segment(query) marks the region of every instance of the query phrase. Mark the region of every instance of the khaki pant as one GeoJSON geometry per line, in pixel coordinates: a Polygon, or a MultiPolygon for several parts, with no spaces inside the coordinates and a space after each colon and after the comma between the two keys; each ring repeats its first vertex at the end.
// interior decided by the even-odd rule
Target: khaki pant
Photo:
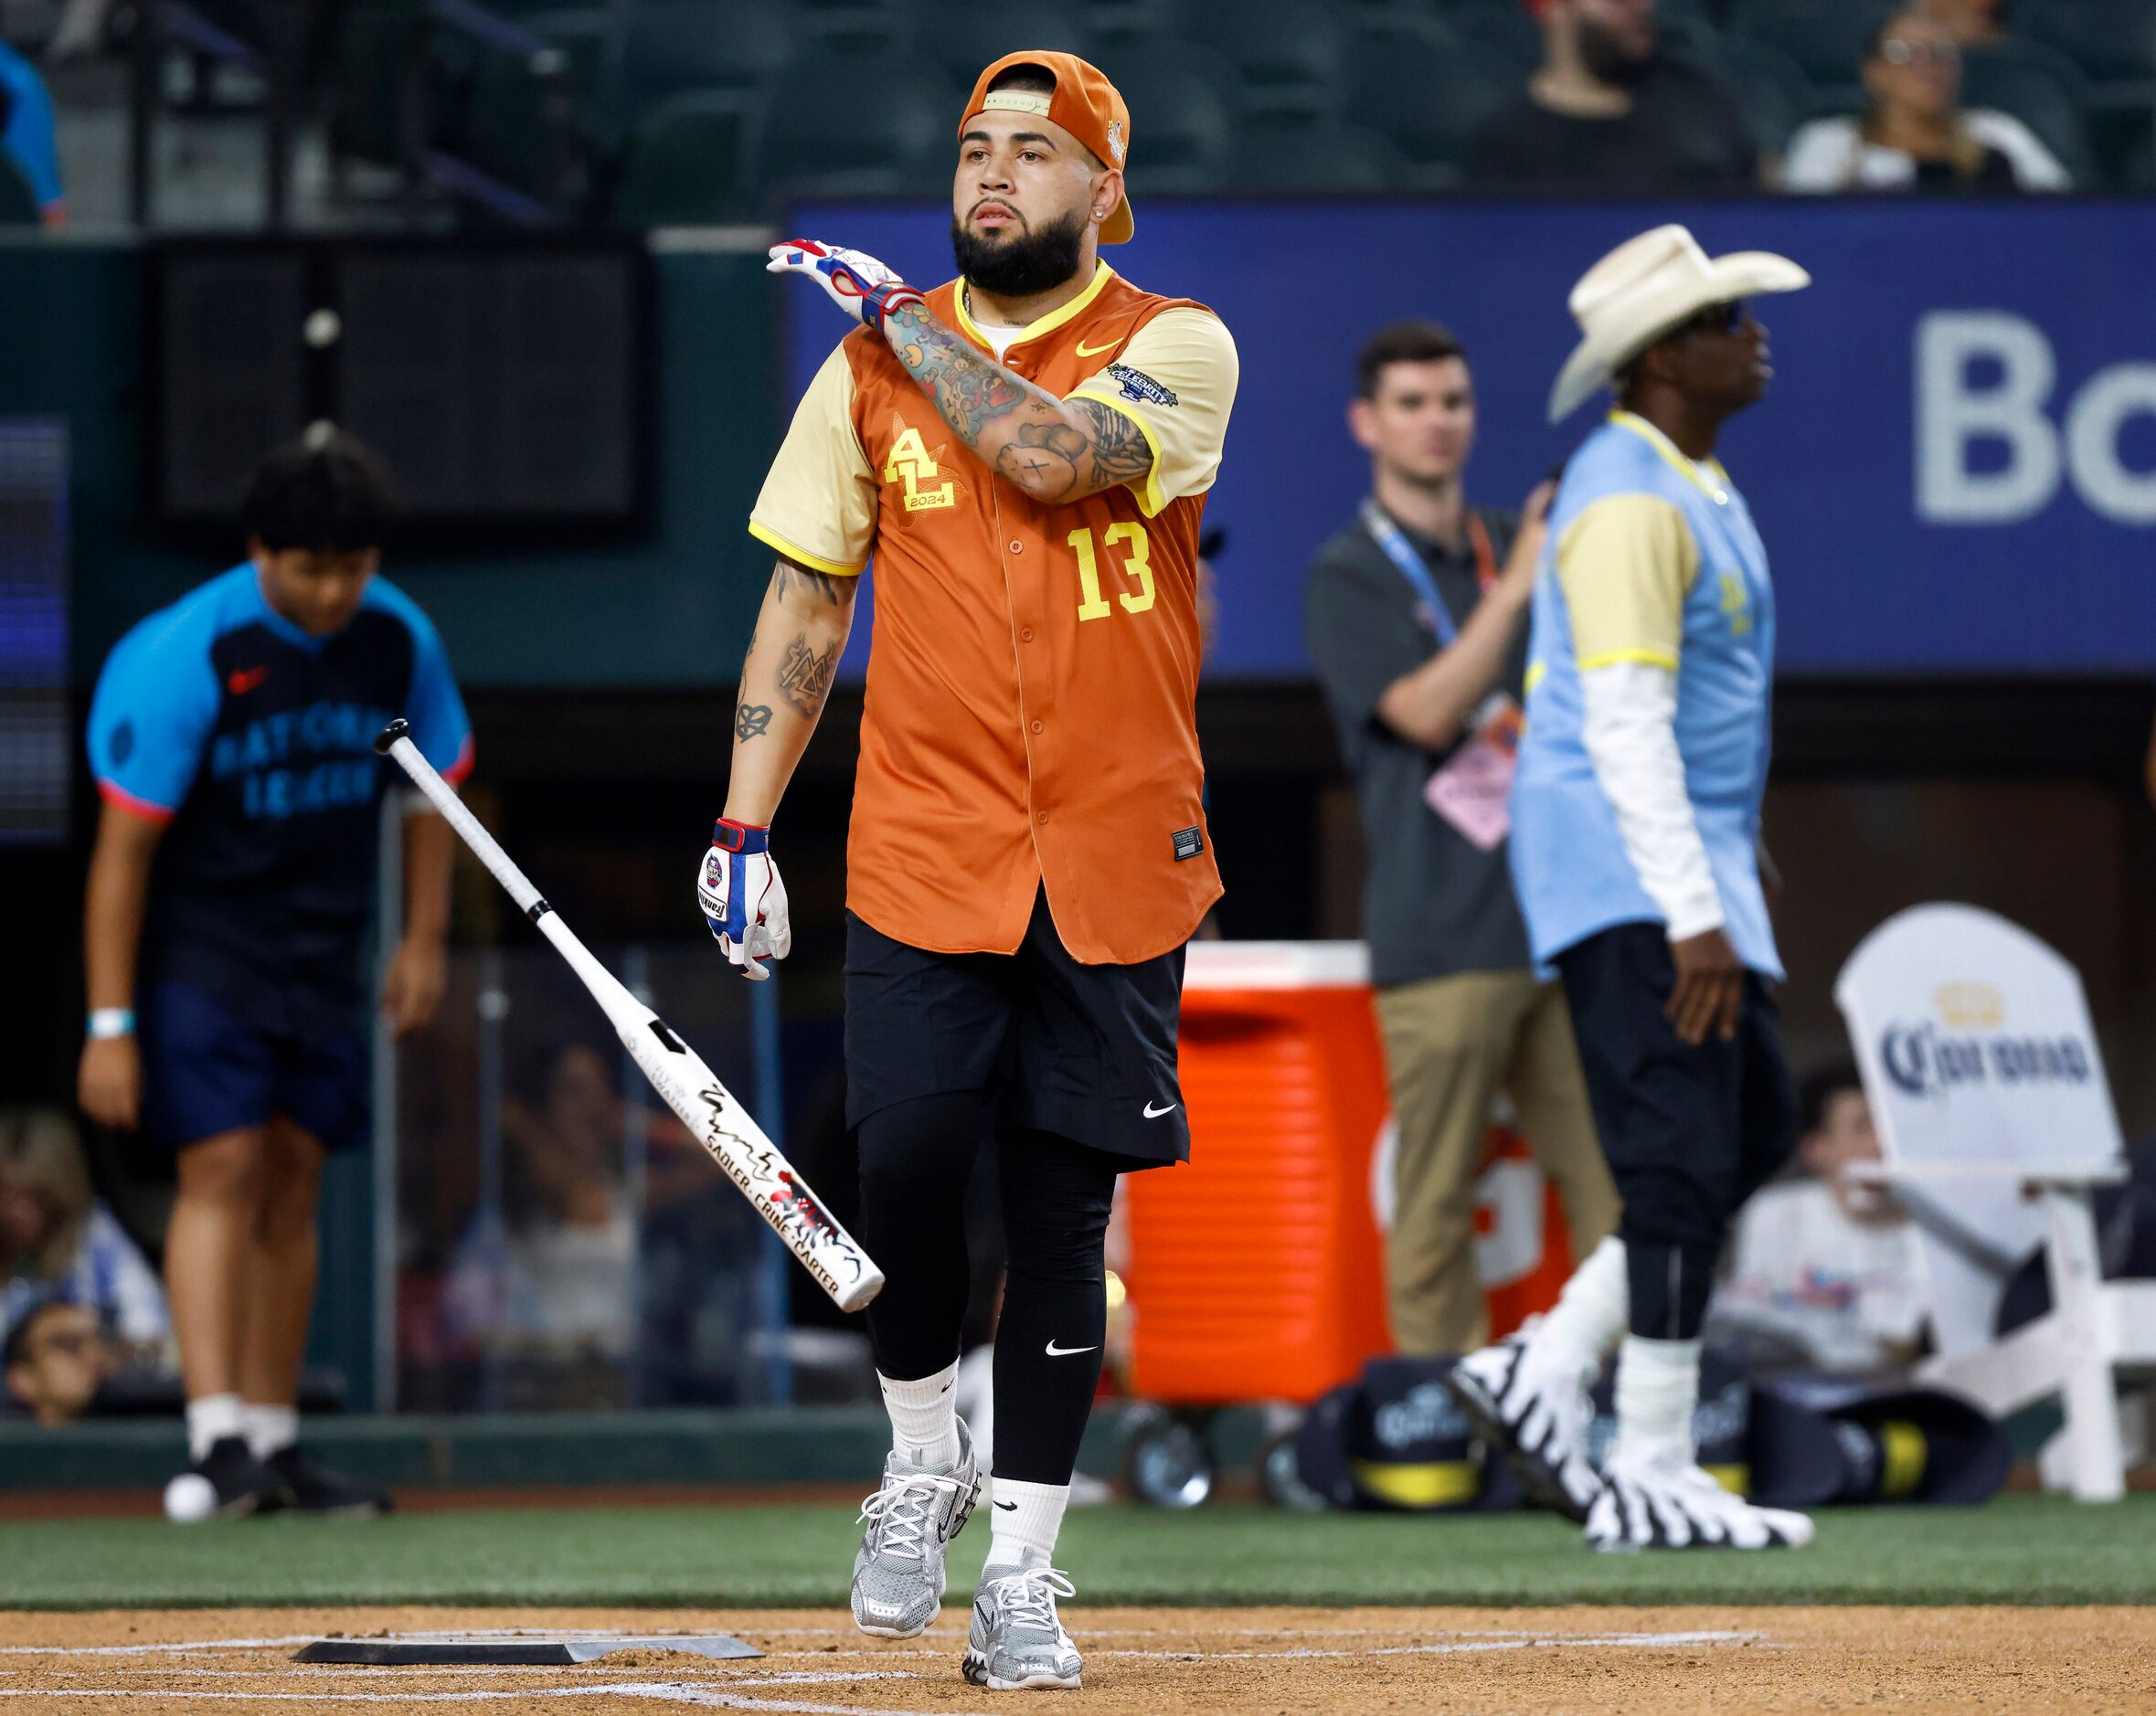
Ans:
{"type": "Polygon", "coordinates": [[[1575,1259],[1583,1258],[1616,1224],[1620,1203],[1598,1139],[1562,988],[1523,970],[1466,973],[1381,990],[1375,997],[1398,1132],[1394,1223],[1386,1245],[1390,1310],[1395,1342],[1404,1355],[1466,1353],[1488,1342],[1488,1319],[1472,1251],[1476,1181],[1486,1146],[1493,1096],[1507,1092],[1533,1155],[1561,1195],[1575,1259]]]}

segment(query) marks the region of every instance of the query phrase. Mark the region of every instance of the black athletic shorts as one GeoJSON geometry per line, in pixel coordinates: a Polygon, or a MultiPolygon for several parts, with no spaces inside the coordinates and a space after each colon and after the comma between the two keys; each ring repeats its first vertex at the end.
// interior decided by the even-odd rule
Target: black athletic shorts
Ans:
{"type": "Polygon", "coordinates": [[[1719,1245],[1723,1222],[1789,1159],[1796,1139],[1796,1116],[1777,1004],[1765,979],[1747,971],[1736,1037],[1687,1045],[1662,1012],[1674,984],[1674,967],[1662,925],[1633,922],[1598,932],[1556,956],[1599,1137],[1631,1222],[1644,1217],[1663,1237],[1719,1245]],[[1672,1205],[1651,1212],[1631,1209],[1631,1201],[1649,1197],[1672,1205]]]}
{"type": "Polygon", "coordinates": [[[1024,941],[1014,954],[931,952],[896,941],[848,912],[844,981],[848,1126],[892,1104],[940,1093],[980,1089],[994,1093],[1002,1124],[1039,1129],[1151,1167],[1189,1159],[1189,1130],[1177,1079],[1177,1035],[1184,961],[1183,948],[1135,965],[1081,965],[1063,948],[1044,895],[1038,895],[1024,941]]]}

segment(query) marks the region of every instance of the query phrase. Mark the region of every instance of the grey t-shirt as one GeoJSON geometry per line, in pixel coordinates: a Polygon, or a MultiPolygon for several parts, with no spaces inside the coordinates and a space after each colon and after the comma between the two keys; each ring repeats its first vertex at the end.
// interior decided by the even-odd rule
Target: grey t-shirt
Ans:
{"type": "MultiPolygon", "coordinates": [[[[1427,779],[1450,753],[1430,753],[1398,736],[1376,715],[1386,688],[1439,652],[1438,634],[1419,616],[1416,591],[1358,521],[1321,547],[1306,586],[1305,631],[1349,772],[1354,780],[1369,853],[1363,910],[1375,984],[1386,987],[1468,971],[1524,969],[1532,964],[1503,845],[1485,853],[1430,809],[1422,797],[1427,779]]],[[[1472,550],[1456,556],[1409,533],[1456,624],[1463,626],[1481,596],[1472,550]]],[[[1501,565],[1516,531],[1516,514],[1477,509],[1501,565]]],[[[1509,655],[1503,683],[1515,697],[1522,696],[1527,631],[1523,622],[1509,655]]]]}

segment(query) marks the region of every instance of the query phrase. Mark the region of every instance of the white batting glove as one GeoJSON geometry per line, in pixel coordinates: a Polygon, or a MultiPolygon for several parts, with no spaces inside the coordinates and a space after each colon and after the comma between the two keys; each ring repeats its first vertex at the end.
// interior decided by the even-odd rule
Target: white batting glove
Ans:
{"type": "Polygon", "coordinates": [[[698,872],[697,898],[706,922],[727,959],[754,981],[770,976],[764,960],[781,959],[790,954],[791,943],[787,897],[782,880],[768,848],[769,830],[719,819],[715,827],[712,845],[698,872]]]}
{"type": "Polygon", "coordinates": [[[812,240],[793,239],[770,247],[767,271],[776,274],[803,274],[816,281],[837,305],[855,319],[882,333],[885,319],[903,304],[923,302],[923,295],[878,260],[862,252],[829,246],[812,240]]]}

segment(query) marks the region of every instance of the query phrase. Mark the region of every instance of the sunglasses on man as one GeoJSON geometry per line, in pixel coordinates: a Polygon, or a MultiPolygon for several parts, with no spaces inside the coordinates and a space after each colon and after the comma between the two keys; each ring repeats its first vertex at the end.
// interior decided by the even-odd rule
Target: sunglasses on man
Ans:
{"type": "Polygon", "coordinates": [[[1702,333],[1733,335],[1740,332],[1746,324],[1749,314],[1747,300],[1736,300],[1708,306],[1677,325],[1672,332],[1677,334],[1702,333]]]}

